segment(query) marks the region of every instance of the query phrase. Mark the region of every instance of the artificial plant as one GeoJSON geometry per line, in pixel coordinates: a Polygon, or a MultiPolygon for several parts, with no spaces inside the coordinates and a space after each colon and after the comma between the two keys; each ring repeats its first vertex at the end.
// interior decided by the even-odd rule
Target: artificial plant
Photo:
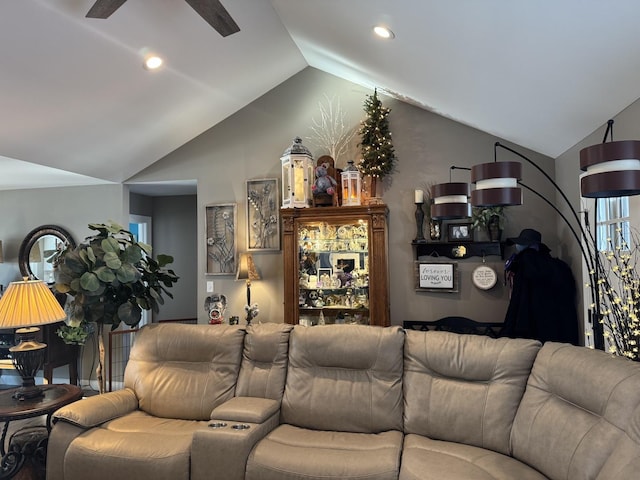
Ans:
{"type": "Polygon", "coordinates": [[[100,392],[104,391],[104,380],[103,376],[104,356],[103,325],[111,325],[112,330],[118,327],[122,321],[133,328],[139,323],[143,309],[157,312],[164,301],[163,295],[174,298],[168,290],[179,278],[174,271],[164,267],[173,262],[173,257],[161,254],[155,259],[151,257],[151,246],[137,241],[133,234],[115,223],[89,224],[89,228],[98,233],[87,238],[75,248],[68,247],[56,254],[54,260],[55,288],[58,292],[70,294],[74,298],[69,305],[67,325],[58,331],[58,335],[69,343],[84,344],[91,324],[96,323],[99,347],[98,380],[100,392]]]}
{"type": "Polygon", "coordinates": [[[391,139],[388,117],[390,109],[383,106],[377,95],[377,90],[374,90],[374,94],[365,98],[364,109],[367,114],[367,118],[361,122],[359,133],[361,137],[360,143],[362,158],[359,167],[361,174],[372,176],[371,196],[376,197],[376,181],[391,173],[397,159],[391,139]]]}
{"type": "Polygon", "coordinates": [[[493,222],[497,222],[499,230],[504,230],[506,218],[505,206],[486,206],[484,207],[472,207],[472,216],[471,220],[473,229],[488,229],[490,224],[493,222]]]}

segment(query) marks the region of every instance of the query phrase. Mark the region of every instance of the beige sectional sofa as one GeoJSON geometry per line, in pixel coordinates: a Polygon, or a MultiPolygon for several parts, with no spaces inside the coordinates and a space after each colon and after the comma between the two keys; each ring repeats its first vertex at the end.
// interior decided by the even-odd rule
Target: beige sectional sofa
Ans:
{"type": "Polygon", "coordinates": [[[47,459],[47,479],[56,480],[308,479],[569,480],[626,480],[638,478],[640,467],[640,365],[583,347],[518,339],[492,339],[488,337],[350,325],[306,327],[267,323],[246,327],[164,324],[144,327],[138,335],[125,374],[125,390],[84,399],[55,412],[47,459]]]}

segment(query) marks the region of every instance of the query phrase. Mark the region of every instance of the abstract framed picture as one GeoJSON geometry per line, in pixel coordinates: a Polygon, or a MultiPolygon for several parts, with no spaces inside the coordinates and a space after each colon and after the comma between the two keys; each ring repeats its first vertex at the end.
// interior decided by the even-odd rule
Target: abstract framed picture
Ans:
{"type": "Polygon", "coordinates": [[[275,251],[280,250],[280,216],[278,179],[274,178],[266,179],[248,180],[246,186],[247,212],[246,210],[247,226],[246,231],[247,251],[275,251]]]}
{"type": "Polygon", "coordinates": [[[218,204],[205,206],[206,249],[206,275],[235,275],[237,267],[237,248],[235,235],[237,222],[237,204],[233,203],[227,204],[218,204]]]}

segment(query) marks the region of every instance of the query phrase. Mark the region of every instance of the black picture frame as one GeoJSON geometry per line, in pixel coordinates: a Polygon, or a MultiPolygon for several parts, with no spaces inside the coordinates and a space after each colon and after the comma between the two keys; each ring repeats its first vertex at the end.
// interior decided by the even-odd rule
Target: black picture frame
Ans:
{"type": "Polygon", "coordinates": [[[448,225],[448,242],[473,242],[473,236],[472,223],[468,223],[453,223],[448,225]]]}
{"type": "Polygon", "coordinates": [[[457,262],[444,262],[414,261],[415,290],[420,291],[441,292],[454,293],[459,291],[459,281],[458,266],[457,262]]]}

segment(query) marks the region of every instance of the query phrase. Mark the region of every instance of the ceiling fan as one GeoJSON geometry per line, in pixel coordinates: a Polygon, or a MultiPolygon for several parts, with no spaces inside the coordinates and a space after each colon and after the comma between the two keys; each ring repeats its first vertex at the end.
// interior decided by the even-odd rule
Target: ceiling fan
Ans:
{"type": "MultiPolygon", "coordinates": [[[[239,27],[219,0],[185,0],[189,5],[223,37],[228,36],[239,31],[239,27]]],[[[126,0],[97,0],[86,15],[89,18],[95,18],[106,19],[125,3],[126,0]]]]}

